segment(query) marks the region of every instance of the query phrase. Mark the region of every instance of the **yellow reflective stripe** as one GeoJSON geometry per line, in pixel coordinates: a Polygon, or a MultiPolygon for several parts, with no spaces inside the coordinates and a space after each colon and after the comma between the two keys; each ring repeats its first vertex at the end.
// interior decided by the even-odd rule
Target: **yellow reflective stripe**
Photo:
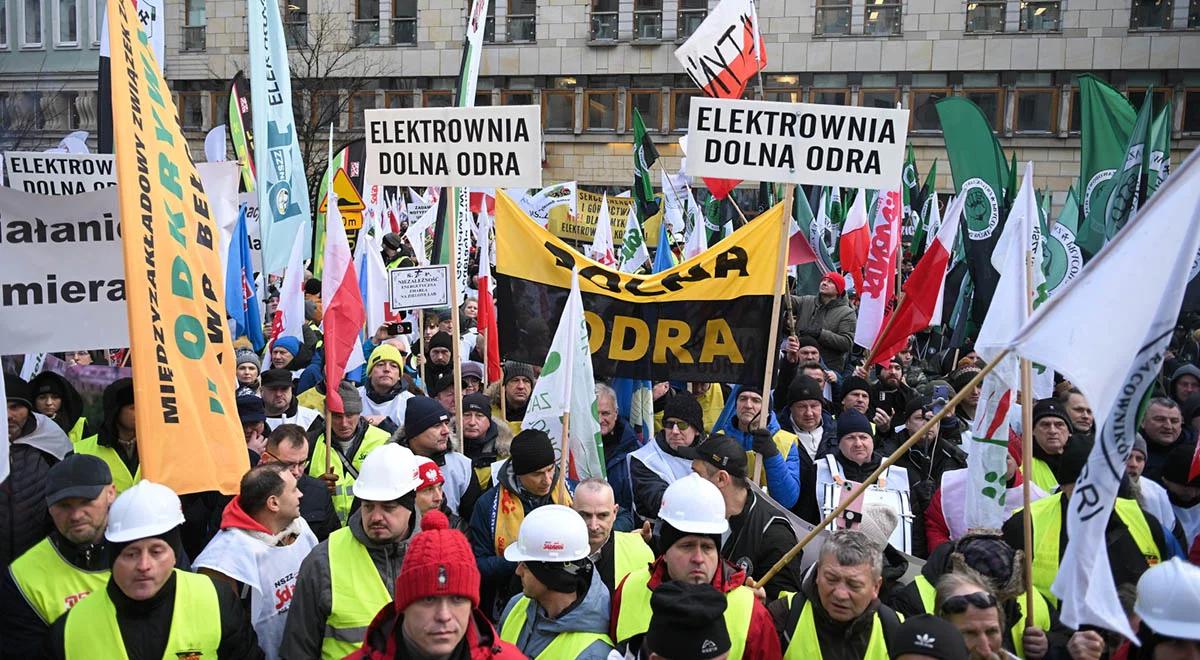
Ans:
{"type": "Polygon", "coordinates": [[[1034,458],[1029,476],[1033,483],[1047,493],[1052,493],[1059,488],[1058,480],[1048,463],[1038,458],[1034,458]]]}
{"type": "Polygon", "coordinates": [[[654,559],[653,552],[637,532],[614,532],[614,585],[619,585],[625,577],[640,568],[644,568],[653,563],[654,559]]]}
{"type": "Polygon", "coordinates": [[[322,644],[322,658],[342,658],[358,649],[365,638],[366,629],[380,609],[389,603],[392,599],[366,548],[355,539],[350,528],[344,527],[331,534],[328,541],[331,599],[331,610],[326,622],[325,634],[322,644]]]}
{"type": "Polygon", "coordinates": [[[110,447],[98,444],[98,435],[94,435],[77,442],[74,447],[76,453],[96,456],[102,459],[109,466],[113,479],[113,484],[117,493],[121,493],[142,480],[142,471],[140,461],[136,473],[131,474],[117,451],[110,447]]]}
{"type": "MultiPolygon", "coordinates": [[[[175,570],[176,588],[171,626],[162,660],[176,660],[189,657],[216,658],[221,639],[221,614],[215,586],[207,576],[175,570]]],[[[91,596],[82,600],[67,616],[64,632],[65,657],[69,660],[95,658],[100,648],[109,660],[128,660],[114,605],[105,590],[101,589],[91,596]]]]}
{"type": "MultiPolygon", "coordinates": [[[[553,660],[557,658],[575,658],[597,641],[601,641],[611,648],[613,644],[607,635],[597,633],[579,632],[561,633],[540,653],[536,656],[535,660],[553,660]]],[[[528,619],[528,611],[533,602],[527,597],[522,596],[509,612],[501,627],[500,636],[503,641],[516,645],[528,619]]]]}
{"type": "Polygon", "coordinates": [[[933,613],[935,608],[936,596],[936,588],[925,576],[919,574],[913,581],[917,588],[924,608],[925,613],[933,613]]]}
{"type": "Polygon", "coordinates": [[[85,571],[64,560],[49,539],[44,539],[13,562],[9,570],[14,582],[31,607],[41,618],[48,625],[89,594],[104,588],[110,576],[110,571],[85,571]]]}
{"type": "Polygon", "coordinates": [[[1030,515],[1033,533],[1033,545],[1032,572],[1034,587],[1040,593],[1051,603],[1057,605],[1058,599],[1051,593],[1050,588],[1057,574],[1060,562],[1059,551],[1059,543],[1062,525],[1061,512],[1062,493],[1059,492],[1036,501],[1032,503],[1026,515],[1030,515]]]}
{"type": "Polygon", "coordinates": [[[1124,523],[1134,541],[1150,566],[1154,566],[1162,560],[1162,556],[1153,536],[1149,523],[1140,507],[1135,500],[1118,498],[1115,503],[1115,510],[1117,514],[1124,523]]]}
{"type": "MultiPolygon", "coordinates": [[[[1015,653],[1018,657],[1024,657],[1023,642],[1024,631],[1027,626],[1024,608],[1026,595],[1022,594],[1015,598],[1022,616],[1010,627],[1010,635],[1014,645],[1015,653]]],[[[1032,625],[1044,631],[1049,631],[1051,624],[1049,607],[1044,597],[1039,592],[1033,592],[1033,606],[1034,612],[1032,625]]]]}
{"type": "MultiPolygon", "coordinates": [[[[803,606],[803,610],[784,655],[784,660],[819,660],[823,657],[812,611],[812,604],[806,601],[803,606]]],[[[873,617],[871,636],[863,660],[890,660],[879,615],[876,613],[873,617]]]]}

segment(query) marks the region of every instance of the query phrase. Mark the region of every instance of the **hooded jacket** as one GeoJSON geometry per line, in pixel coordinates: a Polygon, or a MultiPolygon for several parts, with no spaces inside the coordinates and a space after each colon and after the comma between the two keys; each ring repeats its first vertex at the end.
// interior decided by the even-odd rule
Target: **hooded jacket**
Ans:
{"type": "MultiPolygon", "coordinates": [[[[536,600],[530,603],[525,624],[517,638],[514,646],[531,658],[536,658],[559,634],[577,632],[608,634],[610,609],[610,595],[597,571],[593,571],[587,592],[556,618],[549,618],[536,600]]],[[[605,642],[597,640],[591,644],[580,654],[576,656],[578,660],[604,660],[613,648],[605,642]]],[[[503,625],[515,605],[523,596],[518,594],[509,601],[500,620],[500,629],[503,630],[503,625]]]]}
{"type": "Polygon", "coordinates": [[[820,327],[820,332],[815,336],[822,359],[825,364],[836,371],[840,371],[844,368],[846,354],[852,349],[856,325],[856,314],[844,295],[837,296],[825,304],[821,303],[818,295],[808,295],[795,298],[795,317],[797,328],[820,327]]]}
{"type": "Polygon", "coordinates": [[[61,461],[73,448],[67,436],[53,420],[31,410],[20,436],[9,444],[9,476],[0,485],[0,566],[7,567],[14,559],[39,542],[53,527],[45,500],[46,477],[51,467],[61,461]]]}
{"type": "Polygon", "coordinates": [[[618,416],[612,431],[607,435],[602,436],[606,467],[607,480],[613,489],[616,503],[621,507],[614,525],[614,531],[632,531],[635,526],[633,507],[633,489],[628,456],[641,447],[630,423],[618,416]]]}
{"type": "MultiPolygon", "coordinates": [[[[292,598],[279,656],[283,660],[308,660],[321,657],[321,649],[327,620],[332,610],[332,585],[330,574],[328,541],[323,541],[314,548],[301,564],[292,598]]],[[[396,582],[411,535],[414,516],[410,521],[410,529],[400,541],[381,543],[372,542],[363,529],[361,512],[355,511],[350,517],[347,524],[355,540],[365,547],[389,595],[393,597],[396,582]]]]}
{"type": "MultiPolygon", "coordinates": [[[[419,660],[409,652],[403,637],[403,613],[396,612],[394,603],[388,603],[376,616],[370,625],[362,648],[349,656],[346,660],[419,660]]],[[[527,657],[514,646],[501,640],[497,631],[479,609],[474,609],[468,622],[468,627],[462,641],[450,656],[451,660],[523,660],[527,657]]]]}
{"type": "Polygon", "coordinates": [[[94,434],[87,421],[82,415],[84,408],[82,400],[77,389],[60,374],[49,371],[42,371],[29,382],[36,398],[38,390],[46,384],[61,395],[62,400],[59,411],[52,418],[74,442],[94,434]],[[82,419],[83,423],[76,432],[75,427],[82,419]]]}

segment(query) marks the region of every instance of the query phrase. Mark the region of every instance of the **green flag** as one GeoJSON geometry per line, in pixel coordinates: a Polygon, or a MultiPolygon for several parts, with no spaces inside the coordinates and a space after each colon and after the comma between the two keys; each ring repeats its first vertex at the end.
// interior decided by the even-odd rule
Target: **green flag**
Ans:
{"type": "MultiPolygon", "coordinates": [[[[817,294],[820,280],[827,271],[834,270],[833,261],[823,240],[813,241],[814,232],[818,235],[823,234],[816,226],[817,222],[807,197],[802,187],[798,187],[793,201],[793,218],[801,233],[809,242],[821,263],[809,263],[796,266],[796,284],[793,292],[802,295],[817,294]]],[[[823,191],[819,204],[825,204],[823,191]]]]}
{"type": "Polygon", "coordinates": [[[907,147],[906,157],[902,171],[902,189],[903,219],[902,236],[904,240],[911,241],[914,236],[919,216],[918,209],[918,199],[920,188],[916,167],[914,151],[911,142],[907,147]]]}
{"type": "Polygon", "coordinates": [[[1152,117],[1152,93],[1148,90],[1129,138],[1125,153],[1125,159],[1112,178],[1112,184],[1105,206],[1104,241],[1112,239],[1136,213],[1139,206],[1146,156],[1146,151],[1152,117]]]}
{"type": "Polygon", "coordinates": [[[649,173],[650,168],[657,162],[659,155],[655,146],[649,137],[639,111],[635,106],[632,113],[634,129],[633,152],[634,177],[633,194],[639,218],[644,222],[658,212],[658,204],[654,196],[652,179],[649,173]]]}
{"type": "Polygon", "coordinates": [[[916,263],[924,253],[931,236],[936,235],[938,228],[930,226],[932,205],[937,203],[937,198],[935,190],[936,183],[937,161],[935,160],[927,174],[925,181],[919,190],[913,204],[913,208],[916,218],[913,236],[909,246],[908,254],[912,262],[916,263]]]}
{"type": "Polygon", "coordinates": [[[971,317],[977,324],[981,324],[989,306],[999,277],[990,261],[992,252],[1002,232],[1005,213],[1003,202],[1009,176],[1009,165],[986,117],[976,104],[963,97],[947,97],[936,102],[936,109],[942,127],[956,192],[964,198],[963,217],[966,253],[974,288],[971,317]]]}
{"type": "Polygon", "coordinates": [[[1080,248],[1076,243],[1076,234],[1079,228],[1080,214],[1079,202],[1073,187],[1068,190],[1066,200],[1055,223],[1051,226],[1046,238],[1046,247],[1043,266],[1048,294],[1052,296],[1064,285],[1076,276],[1082,269],[1084,262],[1080,248]]]}
{"type": "Polygon", "coordinates": [[[1151,124],[1147,159],[1146,164],[1146,198],[1148,199],[1166,179],[1170,172],[1170,143],[1172,107],[1169,101],[1151,124]]]}
{"type": "Polygon", "coordinates": [[[1123,162],[1129,137],[1136,115],[1132,106],[1119,91],[1090,74],[1079,75],[1081,118],[1081,149],[1080,178],[1076,188],[1081,207],[1080,225],[1077,242],[1087,260],[1103,245],[1105,238],[1105,202],[1112,183],[1111,179],[1123,162]]]}

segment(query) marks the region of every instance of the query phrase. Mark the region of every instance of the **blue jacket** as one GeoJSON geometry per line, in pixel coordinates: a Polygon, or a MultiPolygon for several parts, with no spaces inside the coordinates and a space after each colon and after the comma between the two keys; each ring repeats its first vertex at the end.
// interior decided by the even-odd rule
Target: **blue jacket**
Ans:
{"type": "Polygon", "coordinates": [[[628,455],[641,446],[631,425],[624,418],[618,418],[611,435],[605,437],[606,478],[613,489],[616,503],[621,507],[614,527],[615,531],[632,531],[635,526],[633,507],[633,494],[632,481],[629,470],[628,455]],[[619,439],[613,448],[609,448],[609,438],[614,436],[619,439]]]}
{"type": "MultiPolygon", "coordinates": [[[[798,446],[794,444],[786,457],[777,454],[763,461],[767,480],[767,487],[773,499],[785,508],[792,508],[798,500],[800,492],[800,471],[801,467],[798,446]]],[[[749,451],[753,449],[753,439],[751,434],[738,429],[736,425],[737,415],[723,416],[714,429],[713,433],[722,433],[738,441],[744,450],[749,451]]],[[[767,429],[773,437],[782,430],[774,412],[770,412],[767,429]]]]}

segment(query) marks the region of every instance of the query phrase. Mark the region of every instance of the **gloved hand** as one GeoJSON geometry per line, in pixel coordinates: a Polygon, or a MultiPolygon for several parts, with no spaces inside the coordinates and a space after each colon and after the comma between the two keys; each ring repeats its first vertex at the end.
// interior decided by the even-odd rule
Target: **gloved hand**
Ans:
{"type": "Polygon", "coordinates": [[[823,329],[821,324],[815,323],[811,323],[801,327],[799,334],[805,336],[811,337],[818,340],[823,329]]]}
{"type": "Polygon", "coordinates": [[[766,429],[755,429],[752,433],[752,446],[753,450],[761,455],[765,460],[771,457],[780,455],[777,445],[773,441],[772,434],[766,429]]]}

